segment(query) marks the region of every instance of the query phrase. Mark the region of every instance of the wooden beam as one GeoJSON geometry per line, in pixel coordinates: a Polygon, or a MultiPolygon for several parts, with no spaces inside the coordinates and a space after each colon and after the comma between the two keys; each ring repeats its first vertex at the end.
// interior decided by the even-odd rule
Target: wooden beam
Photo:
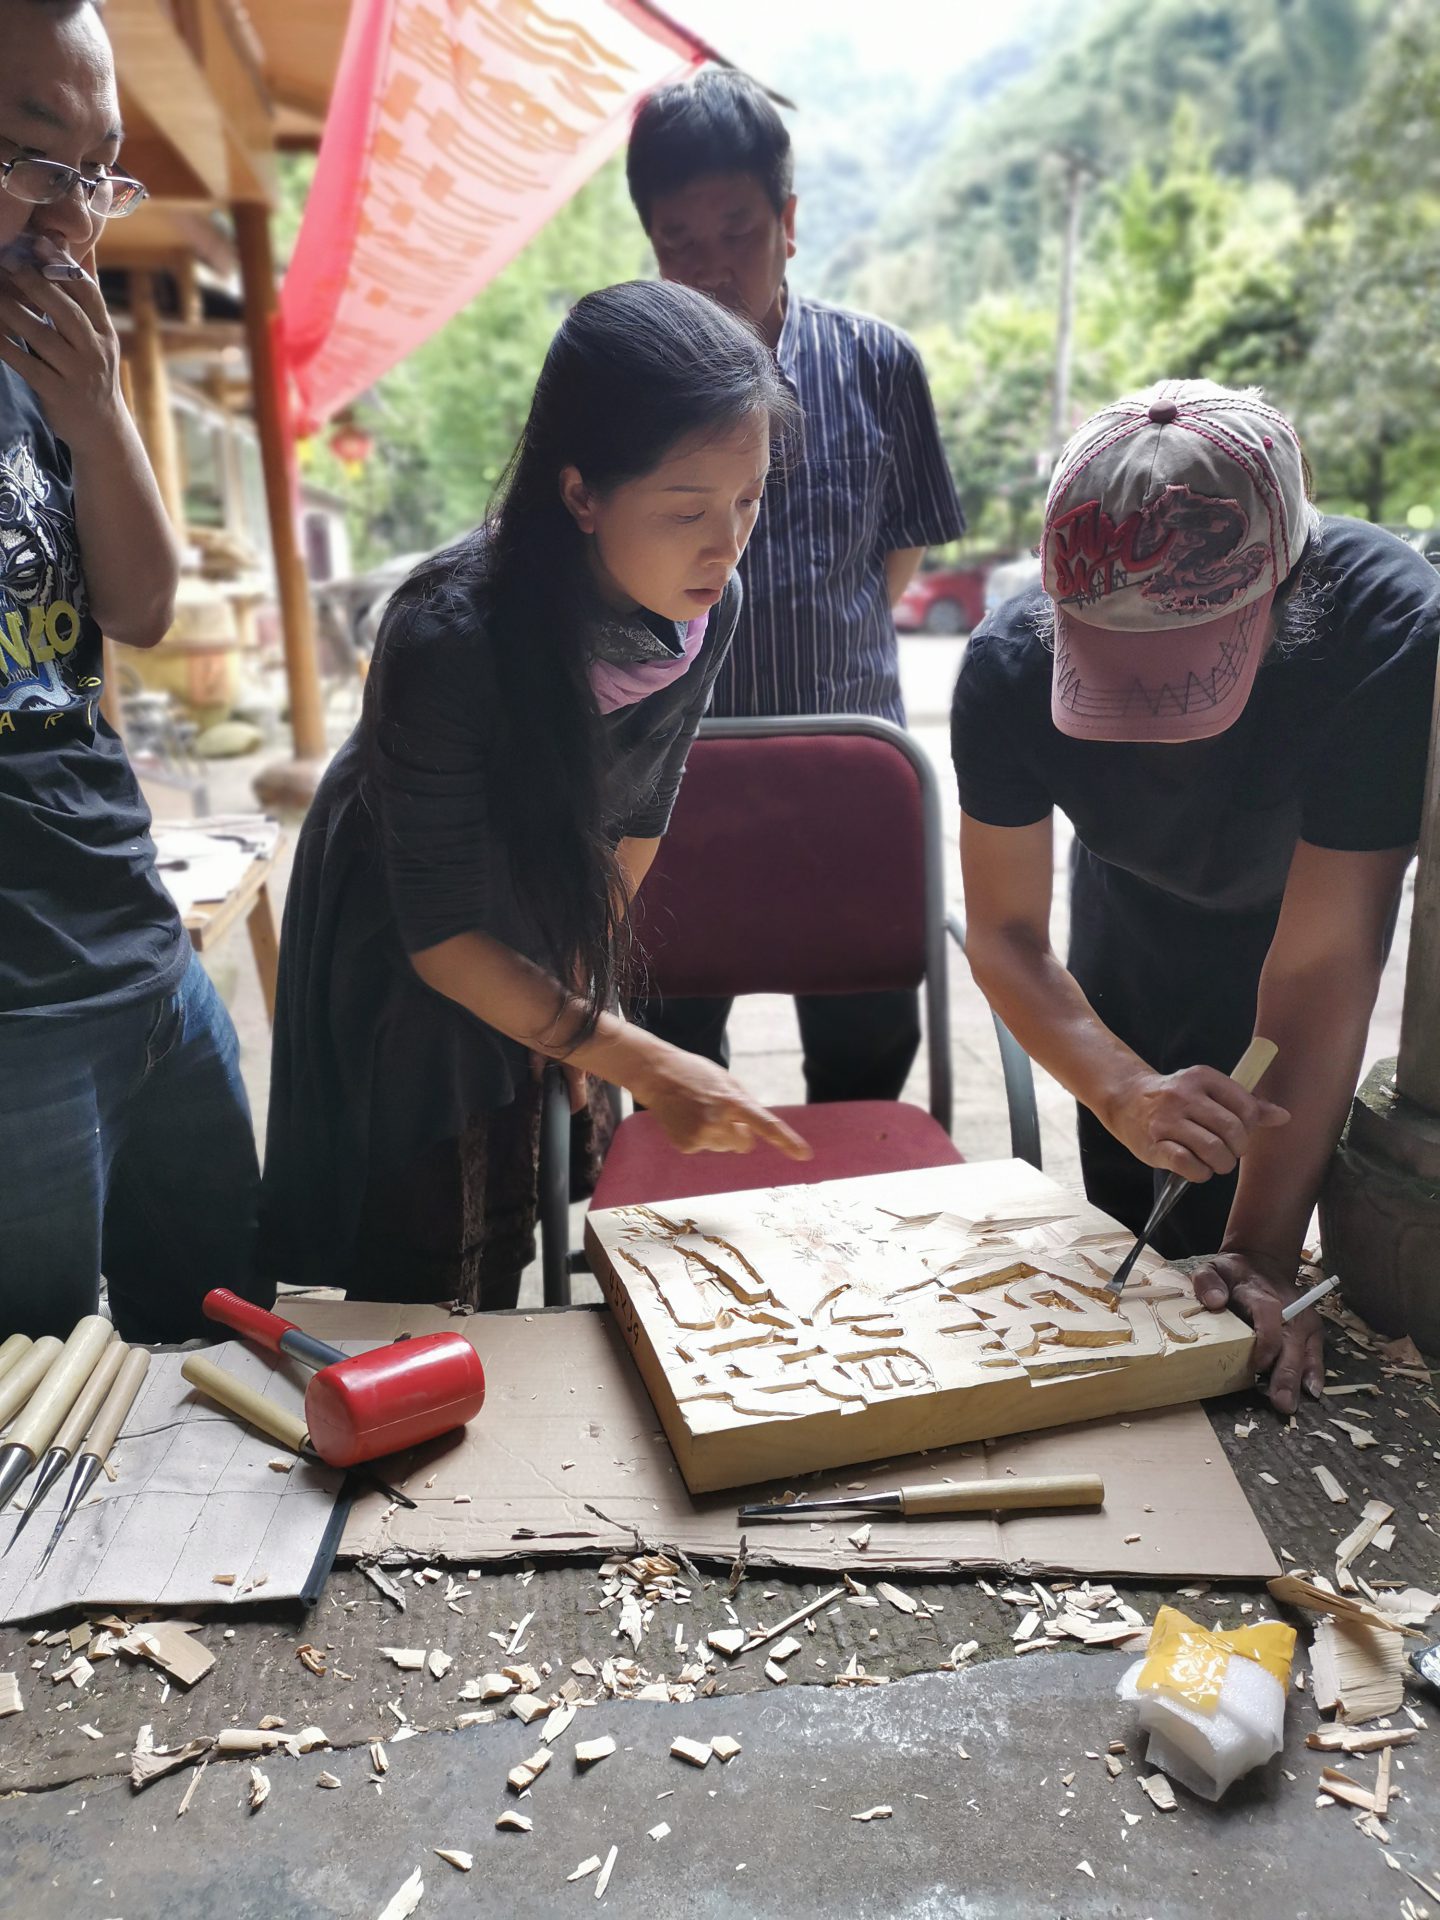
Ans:
{"type": "Polygon", "coordinates": [[[185,522],[183,473],[170,400],[169,380],[163,353],[152,275],[134,272],[129,276],[130,306],[133,328],[133,349],[128,358],[137,424],[165,506],[177,531],[183,536],[185,522]]]}
{"type": "Polygon", "coordinates": [[[233,211],[241,268],[245,321],[249,341],[255,417],[260,444],[281,613],[294,749],[299,760],[320,762],[326,750],[323,703],[317,664],[313,610],[299,545],[291,480],[291,456],[281,384],[282,374],[273,347],[272,326],[278,306],[268,210],[255,204],[236,204],[233,211]]]}

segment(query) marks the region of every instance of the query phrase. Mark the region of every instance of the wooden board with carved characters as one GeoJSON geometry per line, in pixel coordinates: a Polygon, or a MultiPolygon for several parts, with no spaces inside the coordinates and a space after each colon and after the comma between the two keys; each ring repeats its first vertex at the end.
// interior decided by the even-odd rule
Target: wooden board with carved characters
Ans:
{"type": "Polygon", "coordinates": [[[592,1265],[633,1351],[689,1489],[698,1492],[1202,1398],[1235,1390],[1253,1380],[1253,1330],[1234,1315],[1200,1309],[1188,1279],[1146,1251],[1118,1301],[1103,1286],[1132,1240],[1115,1222],[1023,1162],[1007,1160],[617,1208],[589,1215],[585,1236],[592,1265]]]}

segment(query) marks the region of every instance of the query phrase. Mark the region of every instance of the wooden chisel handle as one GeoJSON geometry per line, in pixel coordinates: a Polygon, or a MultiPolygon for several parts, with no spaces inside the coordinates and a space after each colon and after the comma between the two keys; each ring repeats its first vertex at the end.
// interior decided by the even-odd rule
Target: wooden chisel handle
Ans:
{"type": "Polygon", "coordinates": [[[25,1406],[61,1352],[61,1342],[53,1336],[45,1335],[35,1341],[30,1349],[0,1382],[0,1425],[9,1419],[25,1406]]]}
{"type": "Polygon", "coordinates": [[[1104,1482],[1098,1475],[1079,1474],[907,1487],[900,1490],[902,1509],[907,1515],[928,1512],[953,1512],[1091,1506],[1104,1504],[1104,1482]]]}
{"type": "Polygon", "coordinates": [[[113,1336],[113,1325],[101,1315],[88,1315],[77,1322],[57,1358],[9,1429],[6,1443],[23,1445],[36,1456],[48,1447],[113,1336]]]}
{"type": "Polygon", "coordinates": [[[254,1388],[199,1355],[190,1355],[181,1368],[183,1377],[204,1394],[240,1417],[260,1431],[296,1452],[306,1451],[310,1444],[305,1421],[277,1406],[254,1388]]]}
{"type": "Polygon", "coordinates": [[[150,1364],[151,1356],[146,1348],[132,1347],[127,1350],[107,1396],[89,1426],[84,1443],[84,1451],[97,1456],[103,1462],[113,1446],[131,1409],[150,1364]]]}
{"type": "Polygon", "coordinates": [[[1252,1093],[1277,1056],[1278,1048],[1275,1043],[1257,1036],[1250,1043],[1229,1077],[1248,1092],[1252,1093]]]}
{"type": "Polygon", "coordinates": [[[12,1334],[0,1346],[0,1380],[5,1377],[30,1349],[32,1343],[30,1337],[22,1334],[12,1334]]]}
{"type": "Polygon", "coordinates": [[[127,1344],[116,1337],[107,1345],[89,1378],[50,1444],[73,1456],[105,1401],[128,1352],[127,1344]]]}

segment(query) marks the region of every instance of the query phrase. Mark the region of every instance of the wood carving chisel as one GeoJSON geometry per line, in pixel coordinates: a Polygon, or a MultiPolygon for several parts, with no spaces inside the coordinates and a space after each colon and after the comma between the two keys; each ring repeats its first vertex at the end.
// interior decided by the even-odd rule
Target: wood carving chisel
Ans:
{"type": "MultiPolygon", "coordinates": [[[[101,1315],[87,1315],[79,1321],[9,1427],[4,1444],[0,1446],[0,1512],[4,1509],[18,1486],[53,1439],[113,1336],[113,1325],[101,1315]]],[[[9,1378],[14,1379],[24,1370],[24,1361],[9,1378]]]]}
{"type": "Polygon", "coordinates": [[[76,1452],[108,1395],[128,1351],[126,1344],[117,1337],[112,1339],[38,1465],[28,1503],[3,1553],[8,1554],[53,1483],[76,1452]]]}
{"type": "Polygon", "coordinates": [[[61,1342],[53,1336],[45,1335],[35,1340],[0,1381],[0,1429],[21,1410],[42,1381],[61,1351],[61,1342]]]}
{"type": "Polygon", "coordinates": [[[1102,1506],[1105,1492],[1102,1477],[1090,1473],[987,1481],[914,1485],[877,1493],[860,1493],[847,1497],[742,1506],[737,1517],[742,1521],[791,1519],[823,1512],[860,1512],[908,1516],[924,1513],[991,1512],[1007,1510],[1102,1506]]]}
{"type": "MultiPolygon", "coordinates": [[[[328,1465],[313,1447],[305,1421],[277,1406],[256,1389],[199,1355],[190,1355],[182,1365],[182,1376],[198,1391],[315,1465],[328,1465]]],[[[369,1465],[357,1465],[337,1470],[352,1473],[368,1481],[388,1498],[412,1510],[418,1503],[381,1479],[369,1465]]]]}
{"type": "Polygon", "coordinates": [[[98,1477],[131,1409],[149,1367],[151,1356],[147,1349],[132,1346],[127,1351],[108,1393],[91,1423],[81,1449],[61,1513],[36,1571],[38,1576],[45,1568],[72,1516],[98,1477]]]}
{"type": "MultiPolygon", "coordinates": [[[[1163,1185],[1142,1231],[1132,1248],[1107,1284],[1108,1290],[1117,1296],[1121,1293],[1140,1254],[1190,1184],[1183,1175],[1172,1173],[1163,1185]]],[[[1249,1092],[1253,1092],[1279,1050],[1271,1041],[1255,1037],[1229,1077],[1249,1092]]]]}

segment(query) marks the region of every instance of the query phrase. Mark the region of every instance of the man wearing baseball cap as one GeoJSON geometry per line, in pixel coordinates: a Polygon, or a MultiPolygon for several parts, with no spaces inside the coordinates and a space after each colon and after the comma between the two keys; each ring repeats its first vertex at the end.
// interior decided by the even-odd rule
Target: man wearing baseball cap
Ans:
{"type": "Polygon", "coordinates": [[[962,807],[961,847],[972,971],[991,1004],[1032,1056],[1076,1096],[1085,1190],[1098,1206],[1139,1232],[1161,1179],[1173,1170],[1194,1182],[1155,1239],[1166,1256],[1214,1254],[1195,1282],[1207,1307],[1238,1306],[1258,1329],[1257,1363],[1280,1411],[1323,1384],[1320,1321],[1313,1310],[1282,1326],[1311,1212],[1358,1077],[1402,879],[1418,835],[1440,625],[1440,577],[1402,541],[1369,523],[1317,514],[1307,499],[1305,460],[1293,427],[1258,395],[1198,381],[1167,381],[1101,410],[1061,454],[1046,503],[1040,586],[1000,607],[971,638],[955,692],[951,737],[962,807]],[[1075,827],[1068,962],[1050,948],[1053,810],[1075,827]],[[1280,1047],[1259,1095],[1247,1094],[1227,1074],[1257,1031],[1280,1047]]]}

